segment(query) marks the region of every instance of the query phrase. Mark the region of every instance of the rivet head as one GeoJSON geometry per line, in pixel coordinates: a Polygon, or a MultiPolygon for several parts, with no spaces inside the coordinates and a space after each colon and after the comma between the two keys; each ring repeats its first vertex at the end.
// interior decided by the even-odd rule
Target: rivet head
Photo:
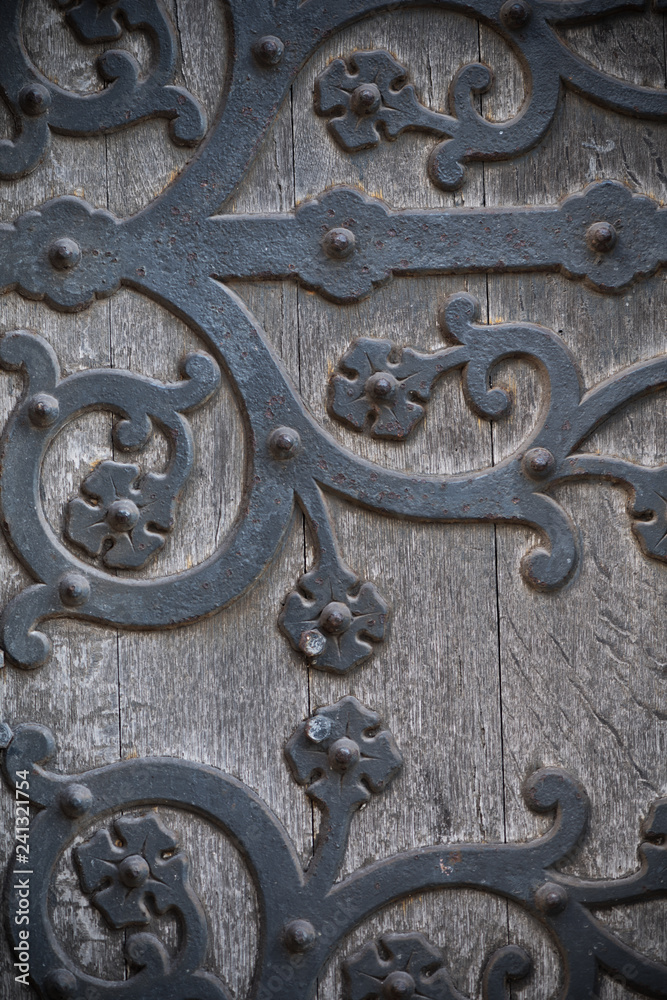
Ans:
{"type": "Polygon", "coordinates": [[[19,106],[24,113],[30,116],[38,116],[44,113],[49,107],[51,103],[51,97],[49,92],[44,86],[35,83],[27,85],[20,90],[18,97],[19,106]]]}
{"type": "Polygon", "coordinates": [[[556,465],[555,459],[552,453],[547,448],[537,447],[528,450],[523,457],[523,467],[526,474],[535,479],[544,479],[551,475],[555,469],[556,465]]]}
{"type": "Polygon", "coordinates": [[[281,39],[274,35],[265,35],[258,40],[253,47],[253,53],[258,62],[266,66],[276,66],[281,60],[284,53],[284,44],[281,39]]]}
{"type": "Polygon", "coordinates": [[[75,607],[84,604],[88,599],[90,595],[90,585],[87,579],[82,575],[75,573],[67,573],[60,579],[58,588],[60,599],[64,605],[75,607]]]}
{"type": "Polygon", "coordinates": [[[271,433],[268,440],[269,448],[274,458],[281,460],[285,460],[293,458],[299,452],[301,445],[301,441],[300,436],[295,429],[288,427],[279,427],[271,433]]]}
{"type": "Polygon", "coordinates": [[[540,911],[546,914],[556,914],[561,912],[566,906],[568,902],[568,894],[566,889],[562,886],[555,883],[547,882],[536,891],[535,896],[535,904],[540,911]]]}
{"type": "Polygon", "coordinates": [[[322,653],[326,647],[327,639],[318,629],[311,629],[303,632],[300,637],[299,644],[299,648],[307,657],[315,657],[322,653]]]}
{"type": "Polygon", "coordinates": [[[69,270],[77,266],[81,258],[81,252],[80,248],[76,242],[69,238],[61,238],[54,241],[50,246],[48,252],[49,261],[56,270],[69,270]]]}
{"type": "Polygon", "coordinates": [[[338,227],[329,230],[325,235],[322,241],[322,246],[325,252],[330,258],[340,260],[345,259],[351,255],[355,248],[356,239],[354,234],[351,230],[342,227],[338,227]]]}
{"type": "Polygon", "coordinates": [[[328,759],[332,768],[340,772],[344,772],[348,770],[360,760],[360,750],[358,745],[353,741],[346,737],[342,737],[334,742],[330,747],[328,751],[328,759]]]}
{"type": "Polygon", "coordinates": [[[314,715],[307,721],[305,729],[306,735],[310,741],[319,744],[330,735],[332,727],[332,723],[330,719],[322,715],[314,715]]]}
{"type": "Polygon", "coordinates": [[[120,878],[124,885],[129,888],[135,888],[144,884],[147,880],[150,874],[150,869],[148,864],[143,856],[135,854],[127,857],[120,863],[118,869],[120,878]]]}
{"type": "Polygon", "coordinates": [[[352,93],[350,99],[350,106],[358,115],[366,115],[374,113],[380,107],[381,101],[381,94],[379,89],[375,83],[364,83],[357,87],[352,93]]]}
{"type": "Polygon", "coordinates": [[[68,1000],[75,996],[77,988],[77,981],[73,974],[67,969],[58,969],[49,973],[46,978],[44,984],[46,994],[50,1000],[68,1000]]]}
{"type": "Polygon", "coordinates": [[[508,0],[502,6],[500,12],[500,17],[504,25],[511,29],[519,29],[526,25],[530,18],[531,12],[529,5],[522,0],[508,0]]]}
{"type": "Polygon", "coordinates": [[[334,601],[325,606],[320,615],[318,623],[318,627],[323,631],[331,635],[337,635],[347,630],[352,620],[352,613],[346,604],[334,601]]]}
{"type": "Polygon", "coordinates": [[[368,378],[365,384],[365,392],[372,398],[380,402],[390,401],[395,395],[398,383],[394,376],[386,372],[377,372],[368,378]]]}
{"type": "Polygon", "coordinates": [[[57,399],[50,395],[45,393],[39,393],[32,397],[28,404],[28,415],[30,420],[33,425],[41,428],[45,428],[54,424],[58,418],[59,412],[59,403],[57,399]]]}
{"type": "Polygon", "coordinates": [[[383,982],[381,993],[382,1000],[408,1000],[414,996],[416,989],[416,985],[413,978],[409,973],[401,971],[394,971],[383,982]]]}
{"type": "Polygon", "coordinates": [[[79,818],[87,813],[91,808],[93,801],[93,796],[89,789],[83,785],[75,783],[66,786],[59,796],[59,804],[64,814],[73,819],[79,818]]]}
{"type": "Polygon", "coordinates": [[[287,923],[284,928],[283,937],[285,946],[290,953],[300,954],[304,953],[312,947],[316,940],[317,935],[314,927],[309,921],[302,919],[296,919],[287,923]]]}
{"type": "Polygon", "coordinates": [[[602,221],[593,224],[586,230],[586,241],[590,249],[596,253],[606,253],[612,250],[617,241],[618,235],[614,226],[610,223],[602,221]]]}
{"type": "Polygon", "coordinates": [[[128,532],[137,524],[139,516],[139,509],[135,503],[129,499],[123,499],[113,502],[109,507],[106,516],[107,523],[114,531],[121,532],[128,532]]]}

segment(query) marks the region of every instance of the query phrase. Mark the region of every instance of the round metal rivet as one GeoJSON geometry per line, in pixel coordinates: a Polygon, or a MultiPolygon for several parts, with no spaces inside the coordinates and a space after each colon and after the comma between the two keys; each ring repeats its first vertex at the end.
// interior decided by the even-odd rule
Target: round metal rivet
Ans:
{"type": "Polygon", "coordinates": [[[301,919],[295,919],[286,924],[283,933],[283,940],[288,951],[297,954],[302,954],[312,947],[316,940],[316,933],[314,927],[309,921],[301,919]]]}
{"type": "Polygon", "coordinates": [[[320,743],[330,735],[332,724],[331,720],[322,715],[315,715],[307,721],[305,729],[307,738],[315,743],[320,743]]]}
{"type": "Polygon", "coordinates": [[[500,17],[504,25],[509,28],[514,30],[522,28],[530,20],[531,10],[527,3],[522,0],[509,0],[500,8],[500,17]]]}
{"type": "Polygon", "coordinates": [[[381,997],[385,1000],[409,1000],[414,996],[416,989],[416,985],[413,978],[409,973],[401,971],[397,971],[390,974],[384,981],[381,992],[381,997]]]}
{"type": "Polygon", "coordinates": [[[124,859],[119,865],[119,872],[120,878],[124,885],[129,888],[135,888],[144,884],[147,880],[150,874],[150,868],[144,857],[140,855],[130,855],[124,859]]]}
{"type": "Polygon", "coordinates": [[[556,914],[561,912],[566,906],[568,902],[568,893],[564,887],[555,883],[546,882],[535,894],[535,904],[540,911],[547,914],[556,914]]]}
{"type": "Polygon", "coordinates": [[[121,532],[128,532],[137,524],[139,516],[139,509],[135,503],[129,499],[123,499],[113,502],[109,507],[106,516],[107,522],[114,531],[121,532]]]}
{"type": "Polygon", "coordinates": [[[58,419],[59,411],[59,403],[57,399],[52,396],[45,393],[38,393],[29,400],[28,407],[28,413],[31,423],[37,427],[44,428],[51,426],[58,419]]]}
{"type": "Polygon", "coordinates": [[[90,585],[87,579],[82,575],[75,573],[68,573],[63,576],[59,582],[59,594],[61,602],[68,606],[78,606],[84,604],[88,599],[90,595],[90,585]]]}
{"type": "Polygon", "coordinates": [[[526,474],[535,479],[543,479],[552,474],[555,469],[556,465],[555,459],[553,455],[547,448],[537,447],[527,451],[523,458],[523,467],[526,474]]]}
{"type": "Polygon", "coordinates": [[[299,648],[307,657],[316,657],[324,651],[327,641],[325,636],[317,629],[311,629],[303,632],[300,637],[299,644],[299,648]]]}
{"type": "Polygon", "coordinates": [[[331,259],[344,259],[350,256],[354,252],[356,240],[353,232],[346,228],[338,227],[330,230],[326,233],[322,241],[322,245],[325,252],[331,259]]]}
{"type": "Polygon", "coordinates": [[[266,66],[276,66],[281,60],[284,53],[284,44],[281,39],[273,35],[266,35],[261,37],[253,47],[253,53],[258,62],[266,66]]]}
{"type": "Polygon", "coordinates": [[[268,441],[270,450],[274,458],[281,460],[286,460],[294,457],[300,449],[301,445],[301,441],[300,436],[295,429],[288,427],[279,427],[270,434],[268,441]]]}
{"type": "Polygon", "coordinates": [[[328,750],[328,759],[331,767],[340,772],[345,772],[360,760],[360,750],[358,745],[347,737],[343,737],[335,741],[328,750]]]}
{"type": "Polygon", "coordinates": [[[365,384],[365,390],[368,395],[381,402],[392,400],[399,382],[388,372],[377,372],[368,378],[365,384]]]}
{"type": "Polygon", "coordinates": [[[61,793],[59,797],[59,804],[64,814],[73,819],[79,818],[87,813],[91,808],[93,801],[92,794],[88,788],[80,784],[73,783],[67,786],[61,793]]]}
{"type": "Polygon", "coordinates": [[[52,266],[58,270],[69,270],[73,268],[80,262],[81,256],[81,252],[80,248],[76,242],[69,238],[62,238],[54,241],[49,248],[48,252],[48,256],[52,266]]]}
{"type": "Polygon", "coordinates": [[[587,230],[586,235],[586,240],[589,247],[593,252],[600,253],[606,253],[612,250],[617,241],[617,232],[615,228],[612,224],[603,221],[592,224],[587,230]]]}
{"type": "Polygon", "coordinates": [[[350,96],[350,106],[358,115],[366,115],[374,113],[380,107],[381,101],[381,94],[379,89],[375,83],[364,83],[355,89],[350,96]]]}
{"type": "Polygon", "coordinates": [[[49,1000],[68,1000],[75,996],[77,988],[77,981],[73,974],[67,969],[59,969],[51,972],[47,975],[44,984],[45,990],[49,1000]]]}
{"type": "Polygon", "coordinates": [[[348,628],[352,620],[352,614],[347,605],[341,602],[331,602],[325,606],[320,615],[318,623],[318,627],[329,634],[334,635],[340,634],[348,628]]]}
{"type": "Polygon", "coordinates": [[[22,88],[18,96],[19,106],[24,113],[30,116],[38,116],[44,113],[49,107],[51,103],[51,97],[49,91],[43,86],[39,84],[29,84],[22,88]]]}

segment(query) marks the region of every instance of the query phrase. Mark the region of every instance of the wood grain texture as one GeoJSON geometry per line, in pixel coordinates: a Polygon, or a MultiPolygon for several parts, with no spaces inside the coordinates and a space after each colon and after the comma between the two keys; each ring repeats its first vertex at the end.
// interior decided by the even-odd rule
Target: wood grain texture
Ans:
{"type": "MultiPolygon", "coordinates": [[[[485,525],[430,526],[385,519],[334,499],[328,501],[343,554],[360,578],[373,581],[392,606],[391,630],[372,660],[344,679],[306,670],[275,627],[280,602],[313,558],[301,513],[296,513],[285,546],[254,587],[225,612],[188,628],[156,633],[120,632],[65,621],[49,623],[54,659],[39,673],[0,672],[1,716],[15,723],[34,719],[54,728],[60,749],[56,767],[71,771],[134,756],[166,755],[213,763],[250,784],[281,817],[305,862],[313,849],[313,814],[307,798],[288,775],[281,748],[297,722],[315,708],[351,693],[379,712],[402,748],[405,769],[388,791],[355,816],[344,872],[400,850],[440,841],[525,840],[543,828],[519,798],[523,778],[544,763],[568,766],[586,783],[594,808],[589,840],[570,870],[611,877],[634,867],[640,819],[652,797],[667,792],[665,683],[664,567],[643,557],[632,539],[620,489],[582,483],[557,494],[581,530],[582,569],[564,592],[544,596],[526,589],[517,570],[531,539],[528,530],[485,525]]],[[[443,111],[451,78],[460,66],[479,59],[494,67],[496,83],[478,102],[483,114],[500,121],[517,112],[524,87],[517,61],[503,41],[470,18],[421,9],[369,18],[330,40],[306,65],[230,207],[237,212],[283,211],[335,184],[350,184],[399,208],[550,203],[604,176],[666,200],[665,128],[607,113],[568,92],[552,130],[534,151],[510,163],[469,166],[465,188],[453,195],[432,187],[425,174],[432,137],[411,133],[350,157],[336,146],[312,108],[312,81],[333,57],[384,47],[406,66],[424,104],[443,111]]],[[[504,365],[494,378],[510,387],[516,403],[508,419],[493,427],[468,411],[455,374],[440,382],[424,422],[406,444],[380,443],[342,428],[325,411],[326,380],[350,341],[369,335],[432,350],[442,345],[436,312],[446,294],[465,289],[478,297],[489,322],[526,319],[559,330],[580,360],[588,387],[623,366],[665,350],[666,280],[658,276],[620,296],[606,297],[553,275],[398,279],[358,305],[334,306],[290,283],[234,283],[234,289],[257,317],[314,415],[353,451],[389,466],[421,473],[452,473],[489,466],[517,448],[532,426],[541,388],[528,365],[504,365]]],[[[319,985],[318,1000],[340,998],[340,959],[383,931],[420,930],[442,948],[458,987],[478,1000],[484,958],[510,940],[532,953],[536,969],[518,997],[541,1000],[557,996],[562,967],[553,945],[518,909],[480,892],[413,897],[377,915],[347,939],[319,985]]],[[[0,187],[0,219],[9,219],[55,195],[75,193],[124,217],[148,204],[193,154],[172,145],[160,120],[95,140],[54,136],[51,150],[33,175],[0,187]]],[[[26,325],[51,341],[66,372],[93,366],[124,367],[171,382],[182,354],[202,344],[180,320],[134,292],[125,290],[78,315],[62,315],[10,293],[0,303],[0,331],[26,325]]],[[[245,449],[237,403],[225,383],[211,404],[191,416],[198,451],[173,534],[145,577],[182,569],[205,559],[224,539],[240,501],[245,449]]],[[[247,995],[258,941],[254,889],[235,849],[210,826],[176,810],[159,810],[191,856],[192,879],[208,911],[212,933],[206,967],[224,978],[235,998],[247,995]]],[[[644,13],[566,33],[567,41],[595,65],[637,83],[662,87],[666,81],[663,17],[644,13]]],[[[227,40],[221,8],[204,0],[171,0],[180,40],[178,77],[213,113],[225,74],[227,40]]],[[[125,975],[121,935],[112,933],[80,893],[68,851],[55,875],[57,934],[87,970],[112,978],[125,975]]],[[[114,456],[110,416],[88,413],[61,435],[49,454],[44,479],[46,509],[54,527],[93,463],[114,456]]],[[[105,46],[81,46],[43,0],[29,0],[31,54],[47,74],[84,93],[100,87],[93,60],[105,46]]],[[[661,396],[624,409],[592,438],[589,447],[654,465],[667,460],[667,413],[661,396]]],[[[649,955],[667,958],[666,903],[599,915],[649,955]]],[[[0,541],[3,603],[29,581],[4,542],[0,541]]],[[[0,373],[0,416],[4,421],[21,388],[18,377],[0,373]]],[[[159,468],[167,453],[159,436],[140,458],[146,468],[159,468]]],[[[3,948],[0,997],[20,998],[3,948]]],[[[145,39],[133,33],[123,41],[142,62],[149,55],[145,39]]],[[[604,985],[603,1000],[632,996],[619,983],[604,985]]],[[[175,926],[161,926],[173,946],[175,926]]],[[[3,851],[12,838],[3,820],[3,851]]]]}

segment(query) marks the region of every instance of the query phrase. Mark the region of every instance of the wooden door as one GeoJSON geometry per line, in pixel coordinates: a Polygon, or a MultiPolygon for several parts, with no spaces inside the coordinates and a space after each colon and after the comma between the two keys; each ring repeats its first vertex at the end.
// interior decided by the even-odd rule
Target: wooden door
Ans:
{"type": "Polygon", "coordinates": [[[2,998],[335,1000],[667,997],[666,409],[667,109],[664,3],[548,0],[394,2],[376,0],[3,0],[0,279],[2,450],[2,688],[4,923],[2,998]]]}

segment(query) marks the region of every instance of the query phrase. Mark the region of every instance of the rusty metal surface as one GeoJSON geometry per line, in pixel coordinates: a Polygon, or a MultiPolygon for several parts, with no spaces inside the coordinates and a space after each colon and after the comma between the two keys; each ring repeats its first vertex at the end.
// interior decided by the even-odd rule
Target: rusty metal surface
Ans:
{"type": "MultiPolygon", "coordinates": [[[[522,792],[530,810],[552,815],[552,826],[544,835],[527,843],[441,844],[392,856],[338,879],[355,811],[383,791],[402,766],[402,757],[390,732],[382,728],[379,717],[350,696],[302,721],[286,745],[285,756],[293,776],[322,813],[314,855],[305,871],[281,822],[247,785],[219,770],[176,759],[127,760],[77,775],[55,774],[46,765],[55,752],[54,736],[44,727],[24,724],[5,736],[4,775],[13,790],[22,774],[29,775],[30,801],[41,810],[32,825],[29,860],[19,847],[10,862],[9,907],[20,910],[22,885],[32,892],[31,976],[41,996],[48,998],[118,997],[141,1000],[230,1000],[224,982],[203,970],[208,936],[205,908],[188,883],[188,861],[177,840],[153,812],[137,817],[123,817],[120,811],[138,807],[172,806],[198,813],[233,839],[254,878],[262,929],[252,995],[287,1000],[310,1000],[323,971],[348,933],[388,903],[417,893],[474,887],[514,902],[547,931],[564,960],[564,997],[597,997],[604,977],[622,969],[625,983],[646,997],[667,997],[667,967],[641,955],[597,919],[592,909],[639,903],[664,895],[667,884],[667,798],[654,800],[643,828],[636,872],[616,879],[591,881],[559,872],[584,835],[590,811],[585,791],[567,771],[547,767],[530,776],[522,792]],[[52,872],[65,848],[82,832],[87,839],[72,851],[81,889],[116,934],[128,930],[124,949],[133,974],[123,982],[111,982],[83,972],[72,962],[50,928],[47,901],[52,872]],[[154,916],[169,912],[178,919],[181,929],[179,949],[171,957],[150,925],[154,916]]],[[[464,1000],[451,981],[441,954],[420,934],[389,934],[364,946],[344,963],[345,1000],[424,998],[431,1000],[464,1000]]],[[[505,1000],[510,982],[520,982],[531,970],[530,956],[514,945],[492,954],[484,971],[483,1000],[505,1000]]],[[[17,927],[10,928],[10,942],[21,950],[17,927]]]]}
{"type": "MultiPolygon", "coordinates": [[[[348,346],[326,391],[331,415],[355,431],[398,442],[419,431],[441,375],[458,370],[470,409],[487,421],[503,419],[510,401],[502,387],[489,388],[492,369],[504,359],[525,359],[539,372],[545,402],[530,436],[503,463],[461,476],[415,476],[386,469],[341,446],[310,414],[256,321],[225,280],[291,279],[335,302],[355,302],[400,275],[542,270],[585,281],[602,293],[616,293],[667,265],[667,209],[615,182],[595,183],[553,206],[402,211],[343,187],[327,191],[287,214],[252,216],[223,214],[291,85],[313,50],[340,28],[376,11],[427,5],[474,16],[495,30],[515,52],[526,78],[526,101],[514,119],[499,124],[482,119],[470,98],[491,86],[490,69],[477,63],[462,67],[452,83],[448,110],[421,106],[403,68],[385,51],[358,52],[333,62],[315,82],[315,115],[349,156],[415,128],[435,136],[424,177],[447,190],[464,184],[466,163],[515,157],[539,143],[555,120],[564,88],[619,113],[667,121],[667,91],[633,86],[597,70],[566,46],[556,28],[646,8],[645,0],[444,0],[418,4],[413,0],[234,0],[227,5],[235,53],[220,112],[194,160],[147,209],[123,221],[72,196],[57,198],[0,227],[0,292],[13,290],[62,311],[78,311],[126,286],[164,305],[197,332],[207,350],[184,359],[181,381],[166,385],[122,370],[92,369],[62,378],[54,352],[38,334],[14,330],[0,340],[0,366],[21,372],[25,387],[0,439],[0,514],[6,539],[35,582],[2,611],[0,638],[8,665],[31,670],[48,661],[51,643],[40,625],[60,616],[135,630],[173,627],[223,609],[249,588],[278,550],[296,505],[303,510],[315,545],[315,563],[275,611],[278,625],[308,666],[342,674],[364,662],[386,635],[390,610],[380,586],[360,579],[339,552],[327,506],[329,495],[388,516],[431,522],[487,521],[531,526],[542,539],[525,557],[520,570],[527,585],[548,591],[573,578],[579,559],[577,530],[550,491],[566,481],[609,480],[627,491],[629,524],[646,557],[667,562],[667,471],[585,451],[589,435],[625,404],[667,387],[667,354],[643,361],[586,390],[577,362],[558,333],[527,323],[481,324],[474,299],[459,293],[443,304],[439,320],[444,345],[436,352],[364,337],[348,346]],[[239,516],[223,545],[204,562],[178,574],[136,580],[127,571],[158,561],[197,447],[185,414],[214,398],[222,368],[242,406],[248,437],[246,487],[239,516]],[[60,536],[44,516],[39,482],[47,449],[79,413],[93,409],[114,413],[116,444],[137,454],[136,464],[104,462],[81,482],[79,496],[67,502],[60,536]],[[160,475],[142,468],[141,453],[157,430],[169,443],[169,463],[160,475]]],[[[344,934],[387,903],[424,890],[475,887],[511,899],[546,927],[559,948],[568,976],[562,997],[595,995],[602,976],[618,972],[645,997],[667,997],[667,968],[641,956],[596,920],[590,908],[637,902],[667,894],[667,802],[657,800],[645,826],[639,871],[622,879],[592,882],[563,875],[558,868],[584,833],[586,800],[574,778],[555,770],[538,771],[525,790],[530,808],[556,812],[552,832],[528,844],[439,845],[382,861],[336,882],[353,812],[383,788],[400,767],[400,753],[375,715],[348,697],[301,724],[285,750],[292,773],[323,813],[315,857],[304,874],[280,822],[246,786],[208,767],[174,760],[127,761],[76,777],[60,776],[42,768],[54,749],[51,735],[37,726],[0,727],[7,780],[29,771],[31,802],[40,812],[33,826],[34,891],[42,899],[30,974],[42,997],[119,996],[160,1000],[217,1000],[228,995],[224,985],[202,970],[208,933],[205,913],[187,880],[187,864],[171,833],[154,817],[133,820],[111,815],[137,805],[175,805],[207,817],[239,844],[256,882],[264,934],[252,996],[258,996],[276,964],[290,972],[275,997],[308,999],[344,934]],[[76,853],[81,888],[114,930],[146,925],[154,913],[175,912],[184,931],[175,959],[152,933],[133,933],[125,946],[133,974],[121,984],[88,977],[65,955],[48,924],[49,875],[76,832],[89,837],[76,853]],[[324,929],[331,911],[341,914],[332,934],[324,929]]],[[[83,44],[118,39],[128,30],[146,33],[153,49],[151,73],[142,78],[128,52],[109,51],[98,62],[107,89],[87,98],[63,90],[34,67],[23,43],[22,0],[0,0],[3,30],[0,91],[16,122],[14,139],[0,141],[0,178],[16,178],[34,168],[47,151],[50,132],[98,136],[152,116],[167,118],[173,142],[200,143],[207,123],[196,99],[173,83],[176,34],[161,0],[57,0],[66,23],[83,44]]],[[[416,996],[440,1000],[459,996],[436,949],[417,932],[368,942],[344,967],[347,1000],[416,996]]],[[[530,970],[529,956],[510,946],[491,958],[484,974],[485,1000],[498,1000],[530,970]]],[[[7,898],[20,906],[10,879],[7,898]]]]}

